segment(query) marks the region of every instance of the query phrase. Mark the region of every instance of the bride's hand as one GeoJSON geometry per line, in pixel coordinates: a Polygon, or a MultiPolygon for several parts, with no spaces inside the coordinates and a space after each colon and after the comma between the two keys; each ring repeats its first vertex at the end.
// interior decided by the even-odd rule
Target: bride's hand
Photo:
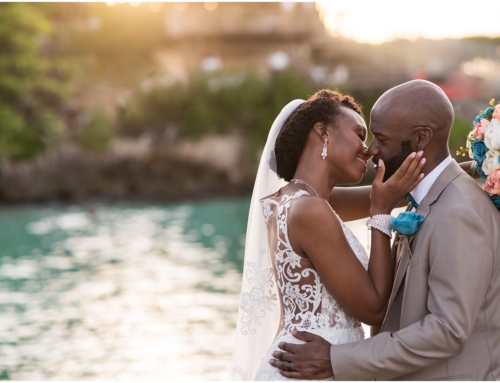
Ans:
{"type": "Polygon", "coordinates": [[[385,165],[382,160],[379,160],[376,176],[373,182],[370,198],[371,199],[370,216],[377,214],[390,214],[391,212],[405,196],[409,192],[414,189],[417,184],[423,179],[424,174],[420,172],[425,163],[425,158],[422,159],[423,151],[411,153],[395,173],[385,182],[383,182],[385,171],[385,165]]]}

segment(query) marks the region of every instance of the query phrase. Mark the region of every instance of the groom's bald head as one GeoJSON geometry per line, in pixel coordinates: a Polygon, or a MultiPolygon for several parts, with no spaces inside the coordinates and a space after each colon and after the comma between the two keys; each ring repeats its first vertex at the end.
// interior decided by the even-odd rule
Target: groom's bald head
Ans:
{"type": "Polygon", "coordinates": [[[370,146],[370,151],[375,160],[382,159],[386,164],[386,179],[400,166],[405,157],[413,151],[424,150],[428,163],[424,168],[431,169],[449,154],[448,141],[451,128],[453,123],[454,113],[451,103],[440,87],[430,82],[422,80],[414,80],[397,86],[384,93],[377,101],[371,111],[370,129],[375,138],[370,146]]]}
{"type": "Polygon", "coordinates": [[[440,87],[428,81],[422,80],[414,80],[402,84],[390,89],[379,98],[372,109],[371,118],[383,117],[397,120],[405,124],[400,128],[412,130],[412,127],[426,126],[432,129],[436,136],[446,135],[446,141],[452,126],[454,115],[453,108],[450,101],[440,87]]]}

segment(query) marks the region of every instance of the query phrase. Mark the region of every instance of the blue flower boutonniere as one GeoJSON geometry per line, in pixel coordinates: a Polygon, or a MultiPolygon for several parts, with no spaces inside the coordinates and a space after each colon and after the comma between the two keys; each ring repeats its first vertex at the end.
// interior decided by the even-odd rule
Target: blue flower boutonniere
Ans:
{"type": "MultiPolygon", "coordinates": [[[[369,231],[374,228],[384,233],[390,238],[392,238],[391,230],[396,232],[397,236],[396,244],[405,243],[409,250],[409,244],[410,236],[414,235],[417,231],[419,226],[424,219],[423,216],[414,212],[403,212],[398,215],[398,217],[394,218],[389,215],[379,214],[381,215],[375,215],[366,222],[369,231]]],[[[368,250],[370,247],[370,239],[368,235],[368,250]]]]}
{"type": "Polygon", "coordinates": [[[412,253],[410,247],[410,237],[414,236],[418,230],[419,226],[423,222],[424,218],[423,216],[414,212],[403,212],[399,214],[397,218],[392,218],[390,222],[391,222],[392,230],[397,233],[397,239],[395,243],[398,247],[398,253],[397,258],[401,259],[403,250],[406,248],[411,259],[412,253]]]}
{"type": "Polygon", "coordinates": [[[403,212],[398,215],[397,219],[396,217],[391,219],[392,230],[396,232],[399,236],[411,236],[417,232],[419,225],[423,222],[424,218],[423,216],[414,212],[403,212]]]}

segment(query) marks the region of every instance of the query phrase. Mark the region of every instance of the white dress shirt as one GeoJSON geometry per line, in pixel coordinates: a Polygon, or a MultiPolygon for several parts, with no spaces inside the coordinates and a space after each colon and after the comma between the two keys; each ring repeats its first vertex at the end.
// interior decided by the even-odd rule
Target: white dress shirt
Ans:
{"type": "Polygon", "coordinates": [[[452,157],[450,155],[446,158],[427,175],[423,179],[415,188],[411,193],[411,194],[417,203],[420,204],[425,197],[428,193],[430,189],[439,176],[444,170],[452,161],[452,157]]]}

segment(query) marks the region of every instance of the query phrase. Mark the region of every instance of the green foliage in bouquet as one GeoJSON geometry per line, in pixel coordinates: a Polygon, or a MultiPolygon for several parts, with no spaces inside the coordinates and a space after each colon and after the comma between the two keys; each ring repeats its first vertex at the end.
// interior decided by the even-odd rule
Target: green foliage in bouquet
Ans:
{"type": "Polygon", "coordinates": [[[467,138],[468,134],[470,130],[470,122],[467,121],[461,118],[456,117],[451,131],[449,141],[450,153],[455,154],[455,158],[460,161],[463,161],[463,159],[459,159],[459,157],[465,157],[469,150],[460,145],[463,145],[464,137],[467,138]]]}

